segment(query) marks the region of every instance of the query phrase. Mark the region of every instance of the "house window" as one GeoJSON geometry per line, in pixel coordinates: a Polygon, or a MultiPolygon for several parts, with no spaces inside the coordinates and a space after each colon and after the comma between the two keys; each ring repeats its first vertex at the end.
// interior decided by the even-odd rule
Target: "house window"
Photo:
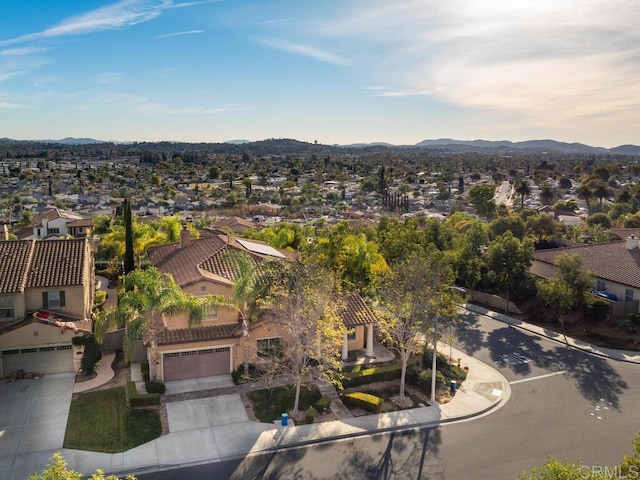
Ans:
{"type": "Polygon", "coordinates": [[[634,291],[631,289],[625,289],[625,301],[633,301],[634,297],[634,291]]]}
{"type": "Polygon", "coordinates": [[[216,307],[212,306],[205,306],[203,310],[203,318],[209,320],[215,320],[217,317],[217,311],[216,307]]]}
{"type": "Polygon", "coordinates": [[[354,327],[353,329],[349,330],[347,336],[348,341],[352,342],[357,340],[357,331],[354,327]]]}
{"type": "Polygon", "coordinates": [[[275,337],[271,338],[259,339],[258,338],[257,343],[258,356],[261,357],[279,356],[282,352],[282,337],[275,337]]]}
{"type": "Polygon", "coordinates": [[[599,291],[605,291],[606,289],[606,284],[605,282],[601,280],[597,280],[596,283],[596,290],[599,291]]]}
{"type": "Polygon", "coordinates": [[[41,229],[37,229],[37,236],[40,237],[41,235],[41,229]]]}
{"type": "Polygon", "coordinates": [[[48,292],[43,292],[43,308],[55,310],[65,306],[65,291],[50,291],[48,292]]]}
{"type": "Polygon", "coordinates": [[[56,227],[52,227],[54,228],[48,228],[47,230],[47,234],[50,235],[54,234],[58,234],[60,233],[60,229],[56,227]]]}
{"type": "Polygon", "coordinates": [[[0,297],[0,320],[14,319],[15,315],[14,298],[12,297],[0,297]]]}

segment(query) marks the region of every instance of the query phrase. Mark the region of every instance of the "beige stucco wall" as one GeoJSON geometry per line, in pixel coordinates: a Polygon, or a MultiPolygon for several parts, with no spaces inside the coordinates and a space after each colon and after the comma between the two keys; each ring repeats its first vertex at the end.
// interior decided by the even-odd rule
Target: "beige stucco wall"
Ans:
{"type": "Polygon", "coordinates": [[[44,308],[42,298],[43,292],[56,291],[65,291],[65,306],[55,310],[50,308],[46,310],[56,311],[68,315],[82,319],[87,319],[90,317],[91,305],[89,303],[89,298],[90,287],[86,288],[81,284],[76,286],[68,286],[41,288],[30,288],[25,292],[26,306],[26,311],[35,311],[44,308]]]}
{"type": "MultiPolygon", "coordinates": [[[[25,299],[24,295],[17,293],[10,294],[0,294],[0,298],[13,298],[13,302],[15,314],[12,320],[22,319],[25,315],[25,299]]],[[[4,321],[9,321],[12,319],[1,319],[4,321]]]]}
{"type": "Polygon", "coordinates": [[[534,260],[530,268],[530,272],[535,275],[544,278],[549,278],[555,276],[556,271],[556,267],[550,264],[534,260]]]}
{"type": "Polygon", "coordinates": [[[366,338],[366,333],[365,326],[358,326],[354,327],[356,338],[348,341],[348,351],[359,350],[364,349],[364,346],[366,338]]]}
{"type": "Polygon", "coordinates": [[[43,324],[39,322],[35,321],[34,322],[6,333],[0,336],[0,348],[4,349],[8,348],[50,345],[68,344],[75,335],[72,330],[66,329],[62,329],[56,326],[43,324]]]}

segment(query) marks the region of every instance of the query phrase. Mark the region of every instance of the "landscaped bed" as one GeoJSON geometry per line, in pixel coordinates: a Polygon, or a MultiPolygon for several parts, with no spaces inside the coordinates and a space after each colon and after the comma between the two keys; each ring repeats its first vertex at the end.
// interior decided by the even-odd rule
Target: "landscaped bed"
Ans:
{"type": "Polygon", "coordinates": [[[125,387],[117,387],[110,389],[79,394],[72,399],[66,431],[64,446],[66,448],[108,453],[122,452],[162,436],[162,427],[157,409],[128,409],[126,405],[125,387]]]}
{"type": "MultiPolygon", "coordinates": [[[[290,413],[293,408],[295,391],[293,386],[288,385],[264,389],[246,393],[247,397],[251,403],[254,414],[259,421],[268,423],[280,419],[282,413],[290,413]]],[[[315,385],[311,385],[307,387],[303,386],[300,391],[299,410],[301,413],[300,418],[296,419],[296,424],[303,424],[307,422],[303,414],[307,409],[315,404],[322,396],[315,385]]]]}

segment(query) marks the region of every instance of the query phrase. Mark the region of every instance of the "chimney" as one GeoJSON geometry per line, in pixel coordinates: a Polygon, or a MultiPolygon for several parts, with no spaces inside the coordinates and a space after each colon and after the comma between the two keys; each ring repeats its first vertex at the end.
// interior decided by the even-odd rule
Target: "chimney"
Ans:
{"type": "Polygon", "coordinates": [[[180,247],[183,248],[190,246],[191,242],[191,239],[190,232],[186,226],[184,226],[180,233],[180,247]]]}
{"type": "Polygon", "coordinates": [[[10,240],[9,239],[9,232],[7,224],[3,224],[3,239],[6,241],[10,240]]]}
{"type": "Polygon", "coordinates": [[[626,249],[628,250],[632,250],[639,247],[639,242],[637,238],[633,235],[630,235],[630,236],[626,238],[626,249]]]}

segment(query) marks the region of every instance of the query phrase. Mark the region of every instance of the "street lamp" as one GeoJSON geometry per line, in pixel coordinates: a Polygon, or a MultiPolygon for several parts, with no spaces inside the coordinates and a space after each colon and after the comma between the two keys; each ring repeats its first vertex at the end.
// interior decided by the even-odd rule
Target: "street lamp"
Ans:
{"type": "MultiPolygon", "coordinates": [[[[436,387],[436,376],[437,372],[436,370],[437,364],[436,360],[437,354],[437,329],[439,317],[437,313],[434,317],[434,336],[433,341],[432,364],[431,394],[431,404],[436,406],[436,399],[435,395],[436,387]]],[[[456,286],[449,286],[444,288],[448,290],[454,290],[462,294],[466,294],[466,290],[460,287],[456,286]]],[[[451,344],[450,346],[450,357],[451,355],[451,344]]]]}

